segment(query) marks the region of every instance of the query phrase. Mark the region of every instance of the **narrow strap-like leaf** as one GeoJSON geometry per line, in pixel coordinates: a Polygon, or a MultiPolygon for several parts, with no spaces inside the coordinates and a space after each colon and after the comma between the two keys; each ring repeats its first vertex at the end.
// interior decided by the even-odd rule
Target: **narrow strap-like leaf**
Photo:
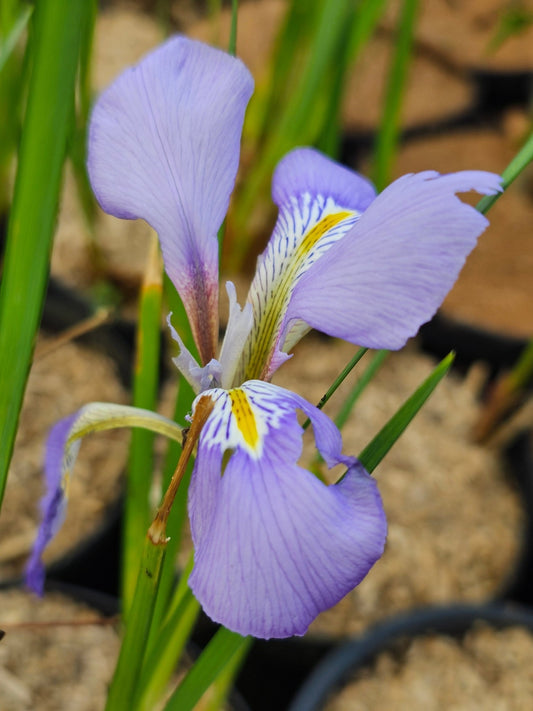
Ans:
{"type": "Polygon", "coordinates": [[[156,597],[161,573],[161,568],[165,553],[166,544],[162,542],[155,544],[147,535],[145,539],[144,547],[141,557],[136,589],[132,606],[127,623],[115,672],[110,687],[105,711],[123,711],[134,708],[134,695],[145,652],[156,597]]]}
{"type": "Polygon", "coordinates": [[[391,61],[386,94],[381,123],[378,134],[374,162],[373,181],[379,191],[383,190],[390,181],[390,174],[396,150],[399,133],[400,116],[405,89],[408,69],[411,57],[411,51],[418,6],[418,0],[404,0],[396,38],[394,55],[391,61]]]}
{"type": "Polygon", "coordinates": [[[30,19],[33,9],[31,6],[22,6],[19,14],[11,29],[5,38],[0,35],[0,72],[1,72],[8,59],[16,46],[30,19]]]}
{"type": "MultiPolygon", "coordinates": [[[[125,509],[123,548],[122,587],[122,606],[123,614],[126,619],[133,597],[138,570],[138,551],[150,522],[150,490],[152,482],[154,433],[136,428],[132,433],[128,466],[127,493],[125,509]]],[[[159,376],[160,333],[162,298],[162,274],[163,268],[156,234],[152,232],[152,238],[144,280],[141,290],[136,345],[136,359],[133,392],[133,405],[136,407],[156,410],[159,376]]]]}
{"type": "Polygon", "coordinates": [[[14,195],[9,223],[5,258],[0,293],[0,415],[0,503],[4,489],[33,349],[35,335],[39,322],[45,289],[60,186],[62,168],[71,124],[75,82],[79,56],[81,29],[91,5],[84,0],[42,0],[35,5],[34,26],[33,66],[25,115],[14,195]]]}
{"type": "Polygon", "coordinates": [[[136,704],[135,711],[151,711],[162,696],[173,674],[178,668],[178,664],[201,607],[186,583],[193,566],[193,554],[188,564],[181,574],[179,583],[175,588],[172,601],[163,624],[157,630],[157,634],[150,637],[141,674],[136,689],[136,704]]]}
{"type": "Polygon", "coordinates": [[[389,350],[379,350],[374,354],[370,363],[366,369],[344,401],[338,414],[335,419],[335,423],[339,429],[343,428],[356,402],[366,387],[371,381],[389,354],[389,350]]]}
{"type": "Polygon", "coordinates": [[[222,627],[218,631],[204,650],[192,668],[177,688],[165,706],[164,711],[192,711],[204,693],[229,664],[233,662],[236,655],[242,655],[252,642],[252,637],[243,637],[222,627]]]}
{"type": "Polygon", "coordinates": [[[432,373],[422,384],[405,402],[360,454],[359,459],[368,472],[372,472],[386,455],[427,400],[452,365],[455,355],[451,353],[439,363],[432,373]]]}

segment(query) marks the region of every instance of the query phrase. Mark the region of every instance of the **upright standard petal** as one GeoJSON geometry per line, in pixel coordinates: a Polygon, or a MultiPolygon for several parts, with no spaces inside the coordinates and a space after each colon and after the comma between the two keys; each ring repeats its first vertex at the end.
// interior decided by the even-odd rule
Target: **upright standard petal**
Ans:
{"type": "Polygon", "coordinates": [[[138,65],[125,71],[98,99],[92,115],[89,129],[88,166],[90,179],[98,201],[107,213],[126,219],[144,218],[159,234],[167,272],[184,302],[204,365],[214,356],[218,337],[218,252],[217,233],[226,213],[238,166],[240,140],[245,109],[253,89],[252,76],[239,60],[219,50],[183,37],[170,40],[145,57],[138,65]]]}
{"type": "Polygon", "coordinates": [[[45,476],[46,492],[41,502],[41,522],[35,543],[26,568],[26,582],[29,588],[38,594],[42,594],[45,580],[45,572],[42,556],[47,546],[59,530],[63,522],[67,503],[69,482],[81,443],[82,437],[91,432],[122,427],[143,427],[181,442],[182,429],[175,423],[162,416],[147,410],[126,406],[96,402],[86,405],[77,412],[57,422],[51,430],[47,441],[45,460],[45,476]]]}
{"type": "Polygon", "coordinates": [[[367,180],[310,148],[300,148],[289,153],[278,165],[273,178],[273,198],[279,209],[279,215],[273,234],[265,251],[260,258],[248,298],[253,307],[254,325],[243,350],[240,364],[236,372],[235,384],[251,378],[268,379],[287,357],[286,353],[310,327],[306,323],[293,321],[289,333],[286,328],[285,314],[296,285],[309,268],[339,240],[344,236],[375,197],[374,188],[367,180]]]}
{"type": "Polygon", "coordinates": [[[196,561],[188,583],[208,615],[237,633],[264,638],[302,635],[317,615],[337,602],[362,580],[382,553],[386,535],[386,523],[376,484],[355,459],[341,456],[341,435],[330,419],[297,395],[265,382],[251,381],[231,391],[215,390],[202,394],[213,398],[215,406],[201,434],[189,495],[189,509],[196,561]],[[302,409],[312,420],[317,446],[330,466],[342,462],[349,468],[345,476],[337,485],[326,486],[312,474],[297,465],[301,450],[302,429],[297,421],[296,409],[302,409]]]}
{"type": "Polygon", "coordinates": [[[406,175],[394,182],[375,199],[352,228],[318,261],[301,278],[295,288],[286,315],[287,323],[303,320],[313,328],[365,347],[400,349],[436,311],[453,285],[468,255],[475,245],[478,237],[488,225],[487,219],[472,207],[462,202],[455,194],[472,190],[482,194],[494,194],[501,190],[501,178],[494,174],[478,171],[467,171],[446,175],[429,171],[406,175]]]}

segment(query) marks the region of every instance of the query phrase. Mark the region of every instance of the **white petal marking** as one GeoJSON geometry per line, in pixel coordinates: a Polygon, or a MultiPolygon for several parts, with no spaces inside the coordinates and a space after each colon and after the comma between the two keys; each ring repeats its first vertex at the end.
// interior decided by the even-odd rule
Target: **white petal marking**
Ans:
{"type": "MultiPolygon", "coordinates": [[[[279,427],[283,417],[290,409],[288,403],[277,401],[270,390],[261,388],[264,383],[254,381],[245,384],[241,387],[227,390],[216,388],[203,393],[202,397],[209,396],[213,399],[215,406],[202,432],[202,441],[209,446],[217,446],[223,451],[239,448],[247,451],[249,455],[258,460],[262,456],[264,439],[270,429],[279,427]]],[[[197,401],[194,401],[193,410],[197,401]]]]}
{"type": "Polygon", "coordinates": [[[221,384],[223,388],[229,388],[234,382],[235,371],[238,365],[238,360],[253,325],[253,315],[251,303],[246,303],[241,310],[237,300],[235,285],[229,281],[225,283],[230,305],[229,318],[225,336],[220,353],[219,360],[222,370],[222,375],[221,384]]]}
{"type": "MultiPolygon", "coordinates": [[[[247,299],[252,305],[254,317],[254,326],[246,342],[234,382],[256,378],[265,378],[275,351],[283,349],[286,335],[283,331],[285,313],[295,286],[303,274],[336,242],[346,234],[361,215],[357,212],[343,208],[332,197],[314,196],[306,193],[298,198],[293,197],[288,205],[281,208],[272,237],[265,251],[259,260],[257,270],[247,299]]],[[[295,324],[291,324],[291,334],[296,333],[295,324]]],[[[292,336],[290,346],[294,345],[295,340],[292,336]]]]}

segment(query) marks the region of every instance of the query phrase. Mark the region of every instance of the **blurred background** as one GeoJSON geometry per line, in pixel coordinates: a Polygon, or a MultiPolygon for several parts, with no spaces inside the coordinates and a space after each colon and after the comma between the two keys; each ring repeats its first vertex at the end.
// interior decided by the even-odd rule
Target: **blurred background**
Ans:
{"type": "MultiPolygon", "coordinates": [[[[38,526],[44,438],[52,423],[93,399],[131,403],[139,300],[150,247],[150,228],[143,222],[120,221],[101,212],[92,196],[85,169],[86,126],[93,98],[123,70],[176,31],[227,49],[231,32],[231,4],[215,0],[66,1],[37,3],[0,0],[0,241],[3,257],[0,302],[0,476],[9,474],[0,521],[0,588],[0,627],[8,632],[0,644],[0,708],[4,711],[102,708],[118,645],[116,620],[94,622],[95,611],[43,606],[16,590],[38,526]],[[80,653],[79,629],[84,626],[105,636],[84,639],[80,653]],[[61,628],[62,639],[43,637],[43,628],[61,628]],[[109,652],[104,664],[95,661],[103,644],[109,652]],[[62,614],[74,622],[68,639],[62,614]],[[27,388],[25,378],[37,343],[27,388]]],[[[489,447],[478,434],[495,386],[518,362],[533,337],[533,168],[529,164],[488,214],[490,224],[444,303],[436,322],[401,354],[371,354],[372,361],[342,386],[325,411],[342,420],[345,452],[358,453],[433,369],[436,356],[456,348],[462,367],[444,381],[376,474],[391,527],[386,554],[361,587],[316,621],[302,648],[257,645],[237,684],[252,709],[284,709],[314,662],[333,645],[392,615],[425,605],[502,600],[532,606],[533,478],[531,471],[531,355],[526,356],[517,396],[505,401],[503,411],[521,417],[489,447]],[[520,464],[507,458],[521,436],[520,464]]],[[[243,0],[239,3],[236,51],[253,73],[257,87],[245,120],[240,170],[225,229],[221,271],[236,282],[240,303],[244,301],[256,258],[267,243],[276,215],[270,200],[270,178],[277,161],[295,145],[314,145],[374,181],[379,190],[402,174],[430,169],[445,172],[476,168],[502,173],[531,135],[533,114],[533,4],[531,0],[243,0]]],[[[120,593],[121,556],[118,542],[129,440],[126,432],[92,437],[82,451],[65,528],[48,554],[52,580],[80,584],[115,597],[120,593]],[[107,537],[87,559],[85,542],[102,529],[107,537]]],[[[275,379],[316,403],[356,349],[312,333],[275,379]]],[[[496,686],[511,673],[494,653],[487,672],[472,664],[489,699],[501,699],[501,709],[526,710],[533,695],[531,634],[509,653],[520,684],[496,686]]],[[[164,350],[155,360],[154,407],[172,417],[177,384],[163,322],[174,298],[167,286],[156,332],[164,350]]],[[[404,687],[393,702],[368,693],[367,706],[349,702],[345,709],[417,708],[404,687]]],[[[441,650],[432,666],[441,670],[483,656],[476,641],[453,658],[441,650]]],[[[158,443],[153,466],[158,474],[147,486],[151,507],[157,503],[166,452],[158,443]]],[[[478,684],[458,708],[484,708],[478,684]]],[[[460,696],[441,699],[430,707],[422,690],[420,708],[450,709],[460,696]]],[[[194,636],[202,645],[213,631],[201,617],[194,636]]],[[[390,686],[391,663],[383,661],[381,688],[390,686]]],[[[306,463],[319,468],[310,446],[303,451],[306,463]]],[[[424,650],[411,656],[422,661],[429,653],[424,650]]],[[[184,553],[171,571],[184,566],[184,553]]],[[[463,196],[474,205],[478,196],[463,196]]]]}
{"type": "MultiPolygon", "coordinates": [[[[436,0],[420,3],[414,14],[411,42],[404,75],[393,79],[401,84],[397,110],[397,146],[390,146],[386,174],[378,176],[373,151],[384,116],[393,63],[398,61],[395,42],[402,22],[402,1],[383,2],[367,40],[358,44],[353,38],[358,19],[352,15],[352,28],[338,21],[326,39],[333,45],[314,75],[314,92],[304,117],[293,110],[320,47],[313,44],[319,31],[311,24],[303,37],[294,36],[289,77],[283,76],[276,89],[267,83],[272,80],[277,50],[282,40],[291,4],[280,0],[252,0],[240,3],[236,52],[252,70],[260,94],[252,99],[243,146],[243,175],[248,176],[258,151],[264,151],[259,161],[271,168],[288,148],[311,139],[357,170],[386,182],[407,172],[431,169],[446,172],[467,168],[501,172],[530,133],[533,54],[531,3],[436,0]],[[335,95],[335,69],[343,78],[337,106],[324,108],[324,97],[335,95]],[[272,132],[278,133],[285,116],[285,137],[272,149],[272,132]],[[340,56],[340,49],[351,39],[353,58],[340,56]],[[268,91],[279,93],[273,110],[268,91]],[[264,158],[266,137],[270,142],[268,159],[264,158]],[[319,114],[315,128],[309,113],[319,114]],[[287,108],[278,103],[286,92],[287,108]],[[338,134],[332,139],[324,136],[327,131],[338,134]]],[[[509,196],[491,212],[492,230],[483,237],[444,306],[445,312],[474,323],[528,337],[532,331],[533,252],[528,247],[533,177],[529,169],[509,196]]],[[[208,17],[209,3],[116,3],[104,3],[96,19],[92,62],[93,90],[101,90],[124,68],[140,58],[169,32],[180,32],[226,47],[229,38],[230,10],[226,7],[208,17]]],[[[92,286],[103,276],[124,290],[140,280],[147,248],[142,226],[126,224],[99,215],[94,234],[88,234],[76,195],[67,181],[52,260],[52,273],[79,289],[92,286]]],[[[268,236],[273,217],[268,206],[269,174],[249,207],[247,203],[234,220],[239,235],[232,235],[232,219],[229,224],[231,244],[238,238],[249,271],[268,236]]],[[[308,13],[316,24],[327,21],[325,3],[303,3],[299,13],[308,13]]],[[[225,266],[235,269],[228,256],[225,266]]]]}

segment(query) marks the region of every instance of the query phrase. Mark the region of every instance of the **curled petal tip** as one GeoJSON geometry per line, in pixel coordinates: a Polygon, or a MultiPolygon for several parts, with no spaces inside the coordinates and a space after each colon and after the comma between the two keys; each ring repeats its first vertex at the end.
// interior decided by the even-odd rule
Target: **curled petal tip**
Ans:
{"type": "Polygon", "coordinates": [[[182,436],[182,429],[172,421],[148,410],[126,406],[97,402],[86,405],[74,414],[59,421],[52,427],[46,444],[45,463],[45,481],[46,491],[41,503],[41,521],[34,546],[26,568],[26,582],[29,588],[41,595],[44,585],[45,571],[42,559],[45,549],[58,532],[65,518],[69,479],[75,463],[81,443],[81,437],[90,432],[121,427],[143,427],[181,442],[182,436]]]}
{"type": "Polygon", "coordinates": [[[44,551],[59,529],[64,519],[66,506],[66,480],[69,474],[68,465],[74,461],[79,446],[78,442],[72,455],[72,459],[65,466],[63,462],[64,452],[71,429],[78,415],[77,413],[57,422],[51,430],[46,444],[45,463],[45,475],[46,491],[41,501],[41,521],[34,546],[26,567],[26,585],[38,595],[42,595],[44,590],[45,570],[42,558],[44,551]]]}
{"type": "Polygon", "coordinates": [[[29,560],[26,569],[25,579],[27,588],[32,592],[40,597],[42,597],[44,593],[45,569],[43,564],[40,559],[36,557],[34,560],[33,555],[29,560]]]}
{"type": "Polygon", "coordinates": [[[286,318],[301,319],[316,329],[359,345],[379,349],[399,349],[432,317],[454,284],[467,258],[489,221],[474,208],[460,200],[456,194],[472,190],[491,195],[501,190],[501,176],[481,171],[465,171],[444,175],[431,171],[421,173],[405,175],[388,186],[371,204],[352,228],[304,274],[295,289],[286,318]]]}

